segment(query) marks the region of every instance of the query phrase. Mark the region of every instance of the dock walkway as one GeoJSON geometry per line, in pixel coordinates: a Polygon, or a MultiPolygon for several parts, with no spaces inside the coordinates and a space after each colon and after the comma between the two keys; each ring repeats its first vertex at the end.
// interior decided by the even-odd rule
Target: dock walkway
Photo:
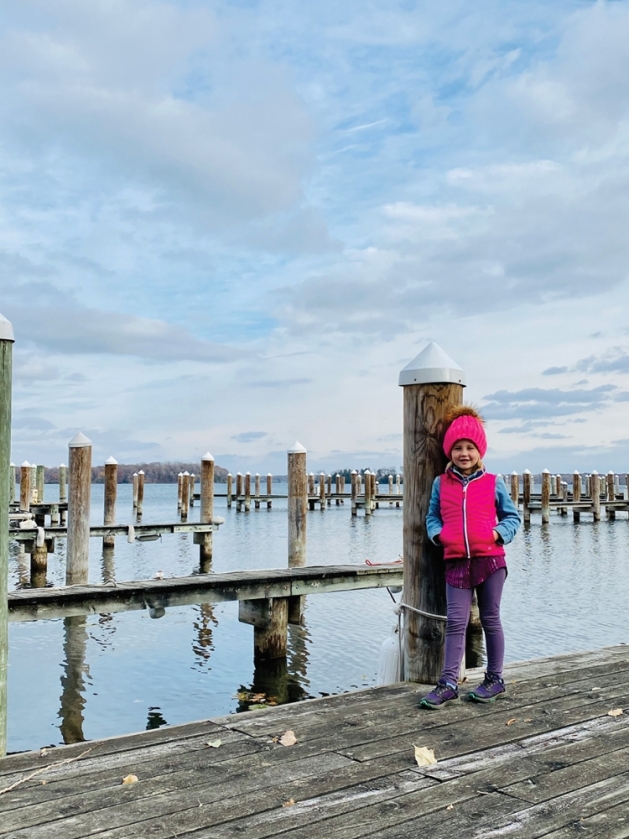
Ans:
{"type": "Polygon", "coordinates": [[[467,839],[595,837],[599,839],[629,838],[629,646],[619,646],[588,653],[560,656],[512,665],[507,669],[508,695],[493,705],[481,706],[462,701],[439,712],[421,711],[416,708],[419,686],[407,684],[371,689],[127,736],[10,756],[0,763],[0,836],[24,839],[168,839],[186,837],[221,839],[260,839],[279,836],[294,839],[447,839],[463,835],[467,839]],[[438,763],[420,768],[414,761],[413,745],[433,748],[438,763]],[[294,732],[298,743],[284,747],[278,740],[288,729],[294,732]],[[122,784],[123,777],[137,775],[137,783],[122,784]],[[622,715],[609,716],[614,709],[625,709],[622,715]]]}

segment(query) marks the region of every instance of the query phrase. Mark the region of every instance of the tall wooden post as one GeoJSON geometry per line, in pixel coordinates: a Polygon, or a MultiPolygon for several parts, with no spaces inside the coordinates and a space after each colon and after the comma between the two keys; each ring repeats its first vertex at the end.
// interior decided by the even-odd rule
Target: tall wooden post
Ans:
{"type": "Polygon", "coordinates": [[[8,582],[9,536],[8,532],[11,429],[12,383],[12,348],[14,337],[11,323],[0,314],[0,757],[4,757],[6,753],[7,713],[8,626],[8,582]]]}
{"type": "Polygon", "coordinates": [[[530,470],[525,469],[522,476],[523,498],[523,520],[525,524],[530,524],[531,517],[530,506],[532,487],[532,476],[530,470]]]}
{"type": "MultiPolygon", "coordinates": [[[[450,406],[461,404],[464,381],[464,371],[434,343],[430,344],[400,372],[399,383],[404,389],[404,498],[403,517],[404,603],[431,615],[446,616],[446,604],[444,566],[441,549],[428,540],[425,525],[433,481],[445,469],[446,459],[442,446],[445,415],[450,406]]],[[[404,613],[404,666],[406,679],[426,683],[436,683],[442,669],[446,622],[407,609],[404,613]]]]}
{"type": "Polygon", "coordinates": [[[325,473],[321,472],[319,475],[319,495],[320,507],[321,511],[325,510],[326,504],[326,494],[325,473]]]}
{"type": "MultiPolygon", "coordinates": [[[[615,485],[615,477],[614,472],[610,470],[607,474],[606,478],[607,500],[610,501],[615,501],[616,486],[615,485]]],[[[615,520],[615,509],[612,507],[607,507],[606,510],[608,520],[615,520]]]]}
{"type": "Polygon", "coordinates": [[[138,497],[139,487],[139,480],[138,473],[133,473],[132,480],[132,501],[133,509],[136,510],[137,508],[138,497]]]}
{"type": "Polygon", "coordinates": [[[600,482],[600,477],[597,471],[595,469],[591,475],[591,493],[592,503],[593,521],[600,521],[601,513],[600,482]]]}
{"type": "Polygon", "coordinates": [[[189,507],[194,507],[194,502],[196,477],[194,473],[191,473],[188,480],[190,484],[189,495],[189,507]]]}
{"type": "Polygon", "coordinates": [[[36,484],[38,503],[42,503],[44,501],[45,481],[45,466],[40,464],[36,468],[36,484]]]}
{"type": "Polygon", "coordinates": [[[183,484],[183,472],[179,472],[177,478],[177,509],[178,513],[181,513],[182,504],[183,484]]]}
{"type": "Polygon", "coordinates": [[[231,473],[228,473],[226,480],[226,495],[227,507],[231,509],[232,503],[232,497],[233,477],[231,473]]]}
{"type": "Polygon", "coordinates": [[[14,463],[11,463],[10,466],[9,489],[9,503],[11,504],[15,502],[16,498],[16,467],[14,463]]]}
{"type": "Polygon", "coordinates": [[[271,473],[267,473],[266,480],[267,507],[267,511],[272,509],[272,498],[271,498],[273,491],[273,477],[271,473]]]}
{"type": "Polygon", "coordinates": [[[241,472],[237,472],[236,477],[236,509],[239,513],[242,509],[243,483],[243,477],[241,472]]]}
{"type": "Polygon", "coordinates": [[[181,507],[180,516],[182,521],[187,521],[189,510],[189,502],[190,488],[189,473],[186,470],[182,475],[182,488],[181,507]]]}
{"type": "Polygon", "coordinates": [[[517,472],[513,471],[511,475],[511,486],[510,490],[511,498],[516,507],[520,506],[519,505],[519,476],[517,472]]]}
{"type": "Polygon", "coordinates": [[[59,493],[59,503],[67,503],[67,466],[62,463],[59,467],[58,471],[59,493]]]}
{"type": "Polygon", "coordinates": [[[66,578],[66,585],[88,584],[89,570],[90,510],[92,442],[79,431],[69,443],[69,487],[66,578]]]}
{"type": "MultiPolygon", "coordinates": [[[[104,517],[103,521],[105,526],[112,526],[116,524],[117,473],[117,461],[111,456],[105,462],[104,504],[104,517]]],[[[108,534],[103,537],[103,547],[114,547],[115,543],[115,538],[113,534],[108,534]]]]}
{"type": "Polygon", "coordinates": [[[541,516],[542,524],[548,524],[550,520],[550,497],[551,493],[552,477],[548,469],[544,469],[542,473],[541,500],[541,516]]]}
{"type": "Polygon", "coordinates": [[[245,497],[244,504],[244,508],[245,512],[249,512],[251,507],[251,472],[246,472],[244,479],[244,493],[245,497]]]}
{"type": "MultiPolygon", "coordinates": [[[[288,494],[288,567],[302,567],[306,565],[306,530],[308,503],[308,480],[306,470],[306,464],[307,450],[297,441],[287,454],[288,494]]],[[[303,610],[303,599],[300,595],[289,599],[289,622],[294,623],[301,623],[303,610]]]]}
{"type": "Polygon", "coordinates": [[[364,516],[371,516],[372,510],[372,488],[371,473],[369,469],[367,469],[364,474],[364,516]]]}
{"type": "MultiPolygon", "coordinates": [[[[572,483],[572,494],[573,502],[579,502],[581,499],[581,477],[579,472],[575,471],[573,474],[572,483]]],[[[573,508],[573,522],[580,522],[580,511],[573,508]]]]}
{"type": "Polygon", "coordinates": [[[140,470],[137,475],[138,480],[137,487],[137,496],[136,513],[138,518],[141,518],[143,511],[143,506],[145,487],[145,474],[143,470],[140,470]]]}
{"type": "Polygon", "coordinates": [[[357,516],[358,475],[357,470],[352,470],[351,475],[351,516],[357,516]]]}
{"type": "Polygon", "coordinates": [[[260,510],[260,474],[256,472],[254,482],[254,506],[256,510],[260,510]]]}
{"type": "MultiPolygon", "coordinates": [[[[200,488],[200,523],[209,523],[213,522],[214,508],[214,482],[215,462],[212,454],[208,451],[204,455],[201,461],[200,488]]],[[[213,550],[213,535],[211,531],[206,533],[199,533],[200,555],[200,571],[205,574],[210,572],[212,564],[213,550]]]]}
{"type": "MultiPolygon", "coordinates": [[[[20,512],[30,512],[31,488],[31,467],[29,461],[25,461],[21,464],[20,471],[20,512]]],[[[0,320],[0,325],[3,323],[0,320]]]]}

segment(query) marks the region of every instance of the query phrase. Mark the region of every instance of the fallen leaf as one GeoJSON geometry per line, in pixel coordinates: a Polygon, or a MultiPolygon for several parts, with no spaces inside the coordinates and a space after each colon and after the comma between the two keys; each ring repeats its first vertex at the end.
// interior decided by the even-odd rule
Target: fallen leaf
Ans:
{"type": "Polygon", "coordinates": [[[532,718],[526,718],[525,717],[524,722],[528,723],[532,722],[532,718]]]}
{"type": "Polygon", "coordinates": [[[47,783],[46,779],[45,781],[44,779],[41,783],[42,785],[46,785],[47,783]]]}
{"type": "Polygon", "coordinates": [[[433,750],[426,747],[421,747],[414,745],[414,754],[417,765],[422,766],[432,765],[437,763],[433,750]]]}
{"type": "Polygon", "coordinates": [[[279,738],[279,743],[284,746],[294,746],[297,742],[297,738],[292,730],[288,730],[279,738]]]}
{"type": "Polygon", "coordinates": [[[139,780],[137,776],[133,774],[129,774],[122,779],[122,784],[125,785],[133,784],[137,782],[139,780]]]}
{"type": "Polygon", "coordinates": [[[49,751],[45,748],[41,748],[39,754],[41,756],[46,756],[48,752],[49,751]]]}
{"type": "Polygon", "coordinates": [[[507,726],[511,726],[513,724],[517,721],[517,718],[510,718],[506,723],[507,726]]]}
{"type": "Polygon", "coordinates": [[[619,708],[611,710],[608,712],[608,716],[615,717],[617,717],[624,714],[624,713],[623,709],[619,708]]]}
{"type": "Polygon", "coordinates": [[[454,809],[454,805],[453,804],[449,804],[451,805],[448,805],[446,809],[448,810],[452,810],[454,809]]]}
{"type": "Polygon", "coordinates": [[[289,807],[294,805],[295,804],[295,800],[292,798],[290,798],[281,805],[284,807],[289,807]]]}
{"type": "Polygon", "coordinates": [[[222,744],[222,740],[218,739],[210,741],[208,741],[206,745],[212,748],[219,748],[222,744]]]}

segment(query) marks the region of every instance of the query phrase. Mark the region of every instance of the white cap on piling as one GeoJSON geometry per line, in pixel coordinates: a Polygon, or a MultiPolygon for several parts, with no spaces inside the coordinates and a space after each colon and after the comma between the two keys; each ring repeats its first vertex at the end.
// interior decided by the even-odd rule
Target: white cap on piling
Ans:
{"type": "Polygon", "coordinates": [[[79,431],[72,439],[69,443],[68,446],[72,448],[78,447],[82,447],[91,446],[92,442],[89,438],[79,431]]]}
{"type": "Polygon", "coordinates": [[[306,453],[307,451],[305,447],[297,440],[292,447],[288,449],[288,453],[306,453]]]}
{"type": "Polygon", "coordinates": [[[434,383],[453,383],[465,386],[465,375],[461,367],[455,362],[434,342],[430,342],[418,355],[403,368],[399,375],[399,386],[434,383]]]}
{"type": "Polygon", "coordinates": [[[11,322],[7,319],[0,313],[0,340],[3,340],[13,342],[15,341],[13,329],[11,322]]]}
{"type": "Polygon", "coordinates": [[[212,454],[208,451],[203,455],[202,460],[203,461],[209,462],[213,462],[214,458],[212,454]]]}
{"type": "Polygon", "coordinates": [[[31,466],[31,465],[26,459],[21,465],[21,467],[26,467],[30,468],[31,466]]]}
{"type": "Polygon", "coordinates": [[[105,465],[118,465],[118,463],[116,459],[112,456],[111,456],[105,461],[105,465]]]}
{"type": "Polygon", "coordinates": [[[138,473],[138,475],[143,475],[145,474],[143,470],[140,470],[138,473]]]}
{"type": "Polygon", "coordinates": [[[183,474],[184,476],[188,476],[191,474],[187,471],[184,471],[183,474]]]}
{"type": "Polygon", "coordinates": [[[272,473],[268,472],[270,473],[267,473],[267,477],[272,477],[272,473]]]}

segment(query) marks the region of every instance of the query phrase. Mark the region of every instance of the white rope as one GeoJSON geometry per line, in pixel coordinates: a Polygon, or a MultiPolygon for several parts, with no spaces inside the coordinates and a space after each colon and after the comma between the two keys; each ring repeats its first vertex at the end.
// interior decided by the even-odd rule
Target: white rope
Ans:
{"type": "Polygon", "coordinates": [[[411,606],[402,602],[397,604],[397,608],[401,610],[403,609],[407,609],[426,618],[447,622],[447,617],[424,611],[411,606]]]}

